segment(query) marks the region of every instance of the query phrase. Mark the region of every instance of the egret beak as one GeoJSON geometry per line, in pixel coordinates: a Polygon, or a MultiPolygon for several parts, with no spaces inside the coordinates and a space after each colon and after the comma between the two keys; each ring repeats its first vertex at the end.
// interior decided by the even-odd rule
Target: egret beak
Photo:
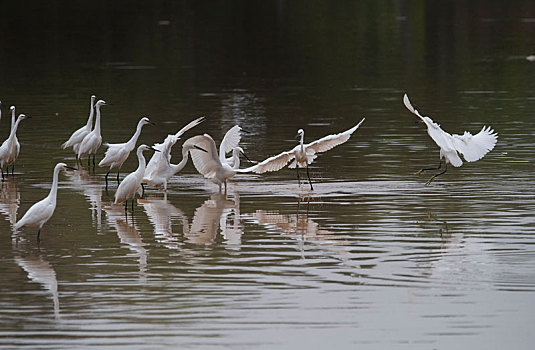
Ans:
{"type": "Polygon", "coordinates": [[[74,170],[77,171],[79,169],[73,168],[75,167],[65,166],[66,169],[74,170]]]}
{"type": "Polygon", "coordinates": [[[193,147],[197,149],[206,153],[208,153],[206,150],[196,145],[193,145],[193,147]]]}
{"type": "Polygon", "coordinates": [[[148,147],[155,152],[160,152],[160,150],[158,150],[152,147],[148,147]]]}
{"type": "Polygon", "coordinates": [[[32,118],[32,116],[26,115],[27,120],[28,118],[32,118]]]}
{"type": "Polygon", "coordinates": [[[257,164],[258,162],[250,160],[246,155],[245,153],[240,151],[241,154],[245,157],[247,161],[253,164],[257,164]]]}
{"type": "Polygon", "coordinates": [[[157,124],[151,121],[149,122],[151,125],[155,125],[157,124]]]}
{"type": "Polygon", "coordinates": [[[242,131],[245,133],[251,134],[251,132],[246,129],[241,128],[241,132],[242,131]]]}

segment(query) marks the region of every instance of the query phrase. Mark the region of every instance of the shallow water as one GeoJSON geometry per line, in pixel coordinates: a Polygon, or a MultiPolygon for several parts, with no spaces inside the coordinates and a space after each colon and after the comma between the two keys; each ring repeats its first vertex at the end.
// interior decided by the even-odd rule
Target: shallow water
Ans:
{"type": "MultiPolygon", "coordinates": [[[[216,5],[157,2],[149,16],[143,7],[126,11],[105,4],[96,42],[71,48],[81,37],[94,34],[60,15],[69,10],[52,5],[58,27],[40,23],[17,34],[6,29],[10,42],[2,60],[10,69],[3,72],[0,96],[4,105],[17,104],[17,111],[34,116],[22,124],[18,136],[22,146],[14,175],[2,182],[0,196],[0,282],[0,346],[10,348],[134,347],[227,348],[355,348],[531,348],[535,315],[535,198],[532,156],[535,151],[535,84],[531,78],[535,66],[524,57],[532,53],[535,10],[532,6],[435,5],[398,2],[372,5],[307,3],[310,7],[286,2],[232,3],[227,13],[216,5]],[[147,115],[159,125],[145,127],[139,142],[154,144],[199,115],[207,120],[184,137],[209,132],[217,141],[237,122],[246,129],[241,143],[250,158],[259,160],[295,146],[295,130],[304,127],[306,141],[348,129],[365,115],[366,121],[348,142],[320,156],[310,169],[315,190],[298,186],[294,169],[263,175],[237,175],[224,196],[190,166],[170,181],[167,193],[150,188],[126,217],[122,206],[112,204],[116,181],[105,188],[103,169],[62,172],[56,212],[42,230],[40,245],[30,227],[13,234],[11,224],[49,191],[53,165],[61,160],[74,165],[74,155],[58,146],[86,120],[88,100],[92,92],[111,104],[102,108],[103,141],[122,142],[130,137],[140,116],[147,115]],[[438,149],[401,102],[406,91],[421,112],[452,133],[475,132],[489,124],[500,134],[496,148],[480,161],[453,168],[426,187],[429,174],[413,175],[420,167],[438,164],[438,149]],[[49,49],[29,39],[36,28],[53,37],[49,49]],[[25,42],[31,45],[35,59],[15,60],[25,42]],[[324,21],[307,21],[324,12],[324,21]],[[62,28],[71,28],[72,34],[64,38],[62,28]]],[[[2,139],[9,131],[5,107],[0,125],[2,139]]],[[[133,155],[123,167],[122,176],[137,168],[133,155]]],[[[173,151],[173,163],[180,161],[179,145],[173,151]]],[[[75,23],[86,17],[74,12],[75,23]]],[[[11,4],[15,16],[23,10],[11,4]]]]}

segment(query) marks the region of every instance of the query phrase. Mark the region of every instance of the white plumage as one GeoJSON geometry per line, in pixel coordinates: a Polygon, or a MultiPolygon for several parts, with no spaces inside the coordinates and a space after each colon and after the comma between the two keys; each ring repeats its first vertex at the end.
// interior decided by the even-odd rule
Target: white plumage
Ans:
{"type": "Polygon", "coordinates": [[[119,179],[119,171],[123,164],[126,160],[131,152],[135,147],[137,140],[139,137],[143,126],[149,124],[154,124],[146,117],[142,117],[139,121],[135,132],[130,140],[124,143],[118,143],[114,144],[104,143],[108,148],[103,159],[99,162],[98,166],[101,167],[108,166],[109,170],[106,175],[106,183],[110,171],[115,168],[118,168],[117,179],[119,179]]]}
{"type": "Polygon", "coordinates": [[[88,119],[86,124],[75,131],[73,133],[68,140],[61,145],[62,149],[69,147],[73,147],[73,151],[77,156],[80,144],[86,135],[90,133],[92,128],[94,112],[94,104],[96,97],[95,95],[92,95],[90,99],[90,111],[88,119]]]}
{"type": "MultiPolygon", "coordinates": [[[[14,138],[13,147],[11,151],[12,153],[12,163],[11,163],[13,167],[12,169],[12,173],[14,173],[14,164],[16,159],[17,159],[20,152],[20,144],[17,137],[16,133],[15,132],[14,138]]],[[[16,117],[15,106],[11,106],[10,108],[11,112],[11,131],[14,127],[16,122],[16,117]]]]}
{"type": "Polygon", "coordinates": [[[86,135],[81,142],[77,152],[78,160],[87,155],[89,157],[93,154],[93,166],[95,162],[95,157],[96,153],[102,143],[101,128],[100,124],[101,120],[100,106],[106,105],[106,101],[100,100],[95,104],[96,116],[95,125],[93,130],[86,135]]]}
{"type": "Polygon", "coordinates": [[[163,185],[164,189],[167,189],[167,182],[170,177],[181,171],[187,162],[190,149],[194,148],[194,144],[188,147],[184,147],[182,152],[183,158],[181,162],[175,165],[171,163],[171,151],[172,147],[180,138],[185,132],[201,123],[205,117],[201,117],[194,120],[182,128],[175,134],[167,136],[163,143],[158,143],[153,146],[153,148],[159,151],[154,153],[147,165],[143,179],[143,182],[149,184],[147,185],[158,187],[163,185]]]}
{"type": "Polygon", "coordinates": [[[3,167],[6,166],[8,167],[14,163],[19,153],[20,147],[17,149],[16,138],[16,134],[19,125],[21,121],[31,117],[23,114],[20,114],[16,121],[11,129],[9,137],[4,141],[0,147],[0,170],[2,170],[2,179],[4,176],[3,171],[3,167]]]}
{"type": "MultiPolygon", "coordinates": [[[[189,148],[193,163],[198,172],[206,178],[219,186],[219,191],[221,191],[223,183],[225,186],[225,193],[227,188],[227,180],[231,178],[238,173],[243,173],[248,172],[251,170],[239,169],[234,169],[228,164],[224,154],[218,154],[215,142],[210,135],[205,134],[192,137],[185,142],[183,147],[189,148]],[[192,148],[192,147],[203,149],[201,150],[192,148]]],[[[236,138],[233,137],[226,140],[229,142],[219,149],[224,152],[231,145],[235,144],[236,138]]]]}
{"type": "Polygon", "coordinates": [[[37,239],[40,240],[40,231],[43,226],[52,216],[55,210],[56,205],[59,171],[65,168],[70,168],[64,163],[58,163],[54,169],[52,186],[49,195],[40,201],[31,206],[24,215],[14,226],[15,230],[17,230],[24,226],[38,227],[38,232],[37,239]]]}
{"type": "Polygon", "coordinates": [[[419,171],[419,173],[425,170],[440,169],[442,164],[442,159],[445,158],[445,170],[431,177],[427,184],[429,184],[438,176],[446,172],[448,162],[456,167],[460,167],[464,163],[460,157],[459,153],[463,155],[464,159],[468,162],[473,162],[480,159],[493,149],[497,142],[498,136],[491,127],[484,126],[480,132],[473,136],[470,132],[465,131],[463,135],[450,134],[441,129],[440,125],[436,123],[427,116],[423,116],[412,106],[406,93],[403,99],[404,104],[408,110],[420,118],[422,122],[426,125],[428,134],[440,148],[440,163],[438,168],[425,168],[419,171]]]}
{"type": "Polygon", "coordinates": [[[304,131],[300,128],[296,136],[301,138],[299,144],[289,151],[283,152],[277,155],[270,157],[263,161],[249,168],[243,169],[243,171],[250,171],[259,174],[267,172],[277,171],[283,168],[288,162],[293,161],[288,168],[296,168],[299,180],[299,167],[306,167],[309,183],[312,191],[313,187],[308,172],[308,167],[316,158],[318,153],[324,152],[346,142],[364,121],[364,117],[357,125],[341,133],[326,136],[308,144],[304,144],[304,131]]]}
{"type": "Polygon", "coordinates": [[[143,155],[143,151],[151,150],[158,151],[153,148],[146,145],[140,145],[137,149],[137,155],[139,164],[137,170],[127,175],[120,184],[115,194],[115,204],[125,202],[125,211],[127,207],[127,201],[132,199],[132,208],[133,206],[133,200],[141,185],[143,177],[146,167],[146,161],[143,155]]]}

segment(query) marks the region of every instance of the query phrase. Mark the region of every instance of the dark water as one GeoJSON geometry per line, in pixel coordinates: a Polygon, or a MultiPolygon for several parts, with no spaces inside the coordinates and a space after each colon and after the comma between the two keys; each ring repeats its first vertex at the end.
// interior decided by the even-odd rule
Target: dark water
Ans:
{"type": "MultiPolygon", "coordinates": [[[[102,2],[6,3],[0,30],[0,97],[4,106],[0,129],[3,140],[8,135],[7,107],[15,103],[18,111],[34,117],[23,122],[17,135],[22,147],[15,174],[2,183],[0,198],[0,282],[0,343],[2,347],[53,348],[102,347],[257,348],[421,348],[526,349],[532,347],[535,316],[535,198],[532,156],[535,151],[535,64],[525,57],[535,53],[535,6],[528,2],[325,2],[247,1],[225,2],[102,2]],[[56,213],[43,229],[39,246],[32,228],[12,234],[11,223],[48,192],[53,166],[61,160],[74,165],[73,153],[58,146],[85,122],[91,93],[109,102],[102,114],[103,141],[122,142],[130,137],[140,116],[147,115],[159,125],[144,128],[140,141],[151,145],[201,114],[207,120],[185,136],[208,132],[218,141],[234,123],[246,129],[241,145],[256,161],[294,146],[296,129],[304,127],[306,141],[347,129],[366,116],[365,123],[347,143],[320,156],[310,169],[316,190],[297,186],[294,170],[286,169],[268,175],[236,175],[226,197],[217,193],[217,186],[203,180],[190,165],[170,182],[167,194],[151,189],[126,219],[122,207],[111,205],[116,183],[104,190],[104,169],[61,173],[56,213]],[[413,175],[420,167],[438,164],[438,149],[401,102],[406,91],[419,109],[452,133],[475,132],[489,124],[500,134],[496,148],[480,161],[451,169],[430,186],[424,186],[429,175],[413,175]]],[[[137,168],[133,155],[122,168],[125,173],[137,168]]],[[[173,152],[173,163],[180,158],[179,145],[173,152]]]]}

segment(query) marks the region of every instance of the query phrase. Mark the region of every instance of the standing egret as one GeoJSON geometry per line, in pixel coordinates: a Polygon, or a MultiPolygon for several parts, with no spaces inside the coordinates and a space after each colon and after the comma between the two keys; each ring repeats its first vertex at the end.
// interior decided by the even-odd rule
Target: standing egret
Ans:
{"type": "MultiPolygon", "coordinates": [[[[219,191],[221,192],[223,183],[225,186],[225,194],[227,190],[227,180],[231,178],[238,173],[248,172],[251,170],[245,169],[233,169],[227,162],[224,153],[218,154],[215,142],[210,135],[206,134],[192,137],[184,143],[183,147],[191,147],[191,145],[196,145],[196,149],[200,148],[205,152],[200,152],[194,149],[190,148],[193,163],[198,172],[206,178],[219,186],[219,191]]],[[[224,147],[219,147],[222,152],[224,147]]]]}
{"type": "Polygon", "coordinates": [[[74,152],[78,157],[78,150],[81,143],[85,136],[91,132],[93,122],[94,110],[94,104],[96,97],[95,95],[92,95],[90,99],[90,111],[88,119],[86,124],[77,130],[73,132],[69,139],[61,145],[62,149],[69,147],[73,147],[74,152]]]}
{"type": "Polygon", "coordinates": [[[175,165],[171,163],[171,150],[173,146],[185,132],[201,123],[204,119],[203,116],[192,121],[181,129],[176,134],[167,136],[163,143],[158,143],[153,146],[156,149],[161,152],[155,152],[149,161],[146,168],[143,180],[143,182],[155,187],[163,186],[166,191],[167,188],[167,182],[170,177],[181,171],[187,162],[189,150],[194,147],[182,149],[183,159],[179,164],[175,165]]]}
{"type": "Polygon", "coordinates": [[[308,144],[304,144],[304,133],[303,129],[299,129],[296,137],[300,138],[300,143],[291,150],[271,157],[249,168],[243,169],[243,171],[250,171],[259,174],[268,172],[281,170],[289,161],[294,160],[289,166],[289,168],[296,168],[298,181],[300,185],[299,167],[306,167],[307,175],[311,191],[313,188],[308,169],[310,164],[314,161],[317,156],[316,153],[324,152],[346,142],[364,121],[364,117],[357,125],[341,133],[329,135],[308,144]]]}
{"type": "MultiPolygon", "coordinates": [[[[20,144],[17,137],[15,132],[14,139],[14,141],[12,145],[12,149],[10,151],[12,155],[13,160],[12,165],[12,174],[14,174],[15,162],[16,158],[17,159],[20,152],[20,144]]],[[[13,129],[15,125],[16,121],[16,117],[15,106],[11,106],[10,108],[11,112],[11,129],[13,129]]]]}
{"type": "Polygon", "coordinates": [[[442,159],[445,158],[444,170],[434,175],[427,181],[426,185],[428,185],[437,177],[443,174],[447,171],[447,164],[449,163],[456,167],[460,167],[463,163],[458,153],[461,153],[466,161],[473,162],[480,159],[493,149],[497,141],[498,136],[491,127],[484,126],[478,134],[473,135],[469,132],[465,131],[463,135],[450,134],[441,129],[440,125],[434,122],[429,117],[421,115],[411,104],[406,93],[403,100],[406,107],[411,112],[420,118],[427,128],[427,132],[440,149],[440,162],[438,167],[423,168],[416,173],[419,174],[427,170],[440,170],[442,167],[442,159]]]}
{"type": "Polygon", "coordinates": [[[20,114],[10,132],[9,138],[5,140],[0,147],[0,169],[2,173],[2,179],[4,178],[3,167],[13,164],[16,159],[16,151],[15,153],[16,148],[15,144],[16,134],[18,127],[21,121],[25,119],[32,118],[23,114],[20,114]]]}
{"type": "Polygon", "coordinates": [[[139,164],[136,170],[125,177],[118,187],[115,196],[115,204],[125,201],[125,213],[127,210],[127,201],[132,199],[132,211],[134,208],[134,198],[139,189],[142,184],[143,177],[146,167],[146,161],[143,155],[143,151],[148,150],[159,151],[149,146],[143,144],[138,147],[136,153],[138,158],[139,164]]]}
{"type": "Polygon", "coordinates": [[[95,104],[96,114],[96,119],[94,129],[85,136],[81,142],[79,147],[77,156],[79,160],[86,155],[88,156],[88,165],[90,168],[90,160],[92,154],[93,156],[93,167],[95,167],[95,157],[96,153],[102,142],[101,129],[100,121],[101,117],[100,108],[102,105],[106,105],[106,101],[100,100],[95,104]]]}
{"type": "Polygon", "coordinates": [[[108,177],[109,174],[113,168],[117,168],[117,182],[119,182],[119,175],[120,169],[126,160],[133,149],[135,148],[137,140],[139,137],[143,126],[147,124],[156,125],[146,117],[142,117],[139,121],[135,132],[128,142],[124,143],[120,143],[114,144],[105,143],[104,145],[108,147],[104,157],[98,164],[99,167],[109,166],[109,171],[107,172],[105,177],[106,185],[107,187],[108,177]]]}
{"type": "Polygon", "coordinates": [[[38,227],[37,241],[40,241],[40,231],[43,226],[52,216],[55,210],[56,204],[58,185],[58,179],[60,170],[67,168],[77,170],[73,168],[69,167],[64,163],[58,163],[54,169],[52,186],[49,195],[40,201],[31,206],[24,215],[14,226],[15,230],[17,230],[24,226],[38,227]]]}

